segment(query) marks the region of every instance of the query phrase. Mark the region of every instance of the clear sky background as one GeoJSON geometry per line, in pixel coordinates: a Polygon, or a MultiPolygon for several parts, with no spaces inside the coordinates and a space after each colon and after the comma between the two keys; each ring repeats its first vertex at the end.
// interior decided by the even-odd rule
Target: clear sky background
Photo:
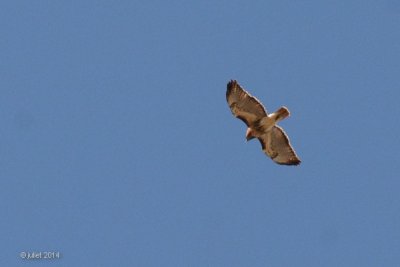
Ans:
{"type": "Polygon", "coordinates": [[[400,266],[400,128],[399,124],[400,74],[400,3],[394,0],[326,1],[157,1],[1,1],[0,6],[0,210],[0,266],[7,266],[368,266],[400,266]],[[245,124],[232,116],[225,99],[226,83],[233,78],[263,102],[270,113],[285,104],[291,112],[291,117],[281,122],[302,161],[299,167],[278,166],[264,155],[257,141],[245,142],[245,124]],[[59,251],[63,258],[56,260],[24,260],[19,257],[21,251],[59,251]]]}

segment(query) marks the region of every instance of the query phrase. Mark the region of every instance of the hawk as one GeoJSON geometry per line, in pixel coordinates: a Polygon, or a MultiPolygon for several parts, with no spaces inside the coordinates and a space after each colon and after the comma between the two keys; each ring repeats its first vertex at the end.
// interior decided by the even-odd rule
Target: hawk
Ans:
{"type": "Polygon", "coordinates": [[[247,125],[246,140],[248,141],[254,138],[258,138],[265,154],[269,156],[272,160],[279,164],[286,165],[299,165],[301,161],[295,152],[291,145],[288,137],[282,128],[276,125],[276,123],[284,119],[290,115],[289,110],[284,106],[280,108],[274,113],[268,114],[261,102],[247,92],[238,84],[236,80],[231,80],[227,85],[226,99],[233,115],[243,121],[247,125]]]}

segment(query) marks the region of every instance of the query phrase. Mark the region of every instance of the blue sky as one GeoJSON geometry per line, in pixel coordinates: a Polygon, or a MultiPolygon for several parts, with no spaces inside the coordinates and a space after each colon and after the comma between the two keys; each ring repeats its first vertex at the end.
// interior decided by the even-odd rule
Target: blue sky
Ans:
{"type": "Polygon", "coordinates": [[[2,1],[0,5],[1,34],[0,47],[0,149],[1,266],[347,266],[399,266],[400,262],[400,128],[398,119],[400,91],[400,4],[395,0],[379,1],[122,1],[2,1]],[[277,166],[262,153],[258,141],[245,142],[245,125],[231,115],[225,99],[226,83],[235,78],[272,112],[284,104],[291,112],[291,117],[281,122],[303,163],[297,167],[277,166]],[[22,260],[18,254],[24,251],[59,251],[63,257],[57,260],[22,260]]]}

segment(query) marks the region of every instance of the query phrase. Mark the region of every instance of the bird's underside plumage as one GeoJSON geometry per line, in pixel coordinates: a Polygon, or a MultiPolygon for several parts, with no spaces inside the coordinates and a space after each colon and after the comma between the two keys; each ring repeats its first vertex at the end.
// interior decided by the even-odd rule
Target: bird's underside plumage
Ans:
{"type": "Polygon", "coordinates": [[[276,125],[277,122],[291,115],[286,107],[282,107],[275,112],[268,115],[266,110],[261,102],[244,90],[235,80],[231,80],[227,85],[227,89],[226,96],[228,104],[234,116],[245,122],[248,127],[246,135],[247,140],[254,138],[258,138],[262,146],[264,153],[277,163],[285,165],[297,165],[301,162],[291,145],[289,139],[281,127],[276,125]]]}

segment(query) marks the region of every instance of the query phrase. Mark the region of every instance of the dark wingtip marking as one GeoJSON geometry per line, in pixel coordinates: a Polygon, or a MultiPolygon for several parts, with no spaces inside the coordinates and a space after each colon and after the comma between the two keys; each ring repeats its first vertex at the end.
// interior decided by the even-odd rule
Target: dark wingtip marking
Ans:
{"type": "Polygon", "coordinates": [[[292,162],[292,165],[296,165],[296,166],[300,164],[301,162],[301,160],[296,160],[292,162]]]}
{"type": "Polygon", "coordinates": [[[228,101],[228,98],[234,88],[238,85],[236,80],[230,80],[227,85],[226,97],[228,101]]]}
{"type": "Polygon", "coordinates": [[[300,164],[302,162],[298,159],[293,159],[295,160],[291,160],[287,162],[275,162],[281,165],[296,166],[300,164]]]}
{"type": "Polygon", "coordinates": [[[231,90],[237,85],[237,81],[235,80],[230,80],[227,85],[227,92],[231,90]]]}
{"type": "Polygon", "coordinates": [[[237,81],[232,79],[232,81],[231,79],[228,83],[228,88],[233,86],[233,85],[237,84],[237,81]]]}

